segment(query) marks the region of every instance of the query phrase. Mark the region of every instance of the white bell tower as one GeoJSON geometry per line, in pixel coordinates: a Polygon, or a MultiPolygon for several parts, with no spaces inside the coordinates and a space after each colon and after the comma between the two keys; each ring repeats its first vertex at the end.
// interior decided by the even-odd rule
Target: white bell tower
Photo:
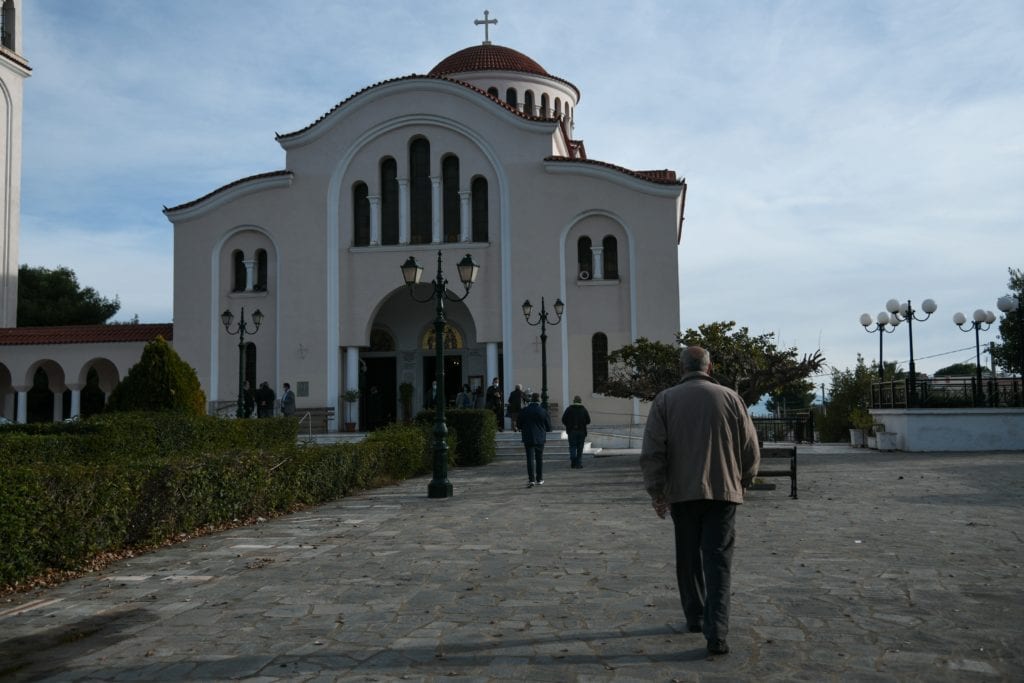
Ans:
{"type": "Polygon", "coordinates": [[[0,94],[0,327],[16,327],[17,317],[20,214],[20,192],[22,157],[22,125],[24,82],[32,73],[28,63],[21,54],[22,46],[22,0],[0,0],[0,94]]]}

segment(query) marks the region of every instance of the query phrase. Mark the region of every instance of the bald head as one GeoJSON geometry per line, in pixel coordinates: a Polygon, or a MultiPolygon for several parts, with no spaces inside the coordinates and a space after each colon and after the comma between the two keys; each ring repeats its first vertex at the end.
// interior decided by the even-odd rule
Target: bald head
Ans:
{"type": "Polygon", "coordinates": [[[696,371],[708,372],[711,365],[710,355],[707,350],[697,346],[690,346],[680,351],[680,368],[683,374],[696,371]]]}

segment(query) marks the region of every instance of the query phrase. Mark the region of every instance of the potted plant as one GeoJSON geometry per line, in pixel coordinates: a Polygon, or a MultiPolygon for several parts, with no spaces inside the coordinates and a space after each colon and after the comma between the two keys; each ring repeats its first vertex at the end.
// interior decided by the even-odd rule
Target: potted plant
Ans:
{"type": "Polygon", "coordinates": [[[861,408],[855,408],[850,415],[850,422],[852,426],[849,430],[851,447],[865,447],[867,434],[873,425],[872,418],[868,412],[861,408]]]}
{"type": "Polygon", "coordinates": [[[347,432],[354,432],[356,428],[356,423],[351,420],[352,408],[352,404],[359,400],[360,392],[356,389],[351,389],[344,392],[343,397],[344,401],[348,404],[347,415],[347,420],[345,423],[345,428],[347,432]]]}

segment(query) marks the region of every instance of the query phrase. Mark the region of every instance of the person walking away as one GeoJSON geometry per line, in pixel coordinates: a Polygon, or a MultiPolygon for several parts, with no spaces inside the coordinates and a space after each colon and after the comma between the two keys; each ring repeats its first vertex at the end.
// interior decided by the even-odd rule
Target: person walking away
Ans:
{"type": "Polygon", "coordinates": [[[732,559],[735,540],[735,513],[758,470],[760,458],[757,433],[743,401],[736,392],[717,383],[711,376],[711,358],[705,349],[693,346],[680,351],[681,383],[659,393],[652,403],[644,433],[640,462],[644,483],[658,517],[663,518],[670,509],[674,525],[677,583],[689,633],[703,632],[709,654],[728,654],[728,641],[732,559]]]}
{"type": "Polygon", "coordinates": [[[495,413],[497,428],[500,432],[504,432],[503,396],[499,385],[499,381],[496,376],[493,380],[492,385],[488,387],[486,394],[486,406],[495,413]]]}
{"type": "Polygon", "coordinates": [[[547,432],[551,432],[551,423],[547,412],[540,404],[540,395],[534,392],[530,398],[530,403],[519,412],[518,427],[521,431],[527,459],[528,488],[532,488],[535,484],[540,485],[544,484],[543,473],[543,453],[547,432]]]}
{"type": "Polygon", "coordinates": [[[589,413],[583,404],[580,396],[576,395],[573,400],[573,404],[566,408],[562,416],[561,421],[567,432],[571,468],[579,469],[583,467],[582,458],[587,430],[587,426],[591,421],[589,413]]]}
{"type": "Polygon", "coordinates": [[[508,409],[512,431],[519,431],[517,424],[519,414],[522,408],[523,402],[523,396],[522,385],[516,384],[514,389],[510,394],[508,398],[508,409]]]}
{"type": "Polygon", "coordinates": [[[281,399],[281,413],[285,416],[290,416],[294,415],[296,411],[295,398],[295,394],[291,389],[290,384],[286,382],[283,385],[283,391],[281,399]]]}
{"type": "Polygon", "coordinates": [[[268,418],[273,416],[273,411],[275,398],[275,394],[267,382],[262,382],[256,392],[256,396],[257,418],[268,418]]]}

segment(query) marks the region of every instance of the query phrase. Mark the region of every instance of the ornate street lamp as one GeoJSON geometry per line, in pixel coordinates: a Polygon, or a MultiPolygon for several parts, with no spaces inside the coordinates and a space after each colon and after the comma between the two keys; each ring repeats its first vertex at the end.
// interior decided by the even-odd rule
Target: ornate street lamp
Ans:
{"type": "Polygon", "coordinates": [[[244,340],[246,334],[255,334],[259,329],[265,317],[258,308],[251,316],[252,328],[250,329],[245,318],[244,307],[241,308],[239,321],[234,332],[231,331],[231,326],[234,316],[227,308],[221,315],[221,320],[228,335],[239,335],[239,369],[238,392],[236,415],[239,419],[244,417],[244,340]]]}
{"type": "Polygon", "coordinates": [[[533,308],[529,300],[525,301],[522,306],[523,313],[527,323],[532,326],[540,325],[541,329],[542,371],[542,380],[541,403],[546,413],[548,409],[546,344],[547,336],[545,327],[549,324],[553,326],[560,323],[564,309],[564,303],[558,298],[553,306],[557,319],[549,323],[548,314],[545,308],[545,301],[543,296],[538,322],[530,322],[530,316],[533,308]]]}
{"type": "Polygon", "coordinates": [[[859,321],[867,333],[879,332],[879,381],[884,381],[883,346],[884,333],[893,333],[900,322],[899,318],[892,316],[885,312],[880,312],[877,316],[875,329],[868,329],[872,323],[872,319],[870,315],[865,313],[860,316],[859,321]]]}
{"type": "Polygon", "coordinates": [[[976,340],[976,374],[973,395],[975,404],[979,403],[979,399],[983,399],[982,380],[982,373],[980,357],[980,331],[987,331],[996,319],[995,314],[991,311],[986,311],[982,309],[976,309],[973,313],[971,322],[967,327],[963,327],[967,320],[966,316],[960,312],[954,313],[953,322],[964,332],[974,331],[976,340]]]}
{"type": "Polygon", "coordinates": [[[435,337],[436,378],[438,393],[435,407],[433,477],[428,486],[428,498],[446,498],[453,496],[453,488],[447,477],[447,428],[445,420],[444,332],[446,324],[444,310],[445,301],[459,302],[466,298],[478,274],[480,267],[468,253],[457,265],[460,280],[466,290],[460,298],[447,289],[448,282],[444,277],[442,270],[442,253],[439,249],[437,256],[437,275],[433,282],[430,296],[420,299],[414,293],[414,286],[420,283],[423,269],[412,255],[401,266],[402,275],[412,299],[420,303],[436,302],[435,337]]]}
{"type": "Polygon", "coordinates": [[[916,403],[916,370],[914,358],[912,328],[912,322],[916,320],[922,322],[928,319],[937,309],[937,304],[931,299],[925,299],[921,304],[921,309],[926,315],[922,318],[915,317],[917,312],[913,309],[910,301],[903,303],[895,299],[890,299],[886,304],[886,308],[892,317],[896,318],[897,322],[907,321],[910,353],[909,366],[909,386],[908,407],[913,407],[916,403]]]}

